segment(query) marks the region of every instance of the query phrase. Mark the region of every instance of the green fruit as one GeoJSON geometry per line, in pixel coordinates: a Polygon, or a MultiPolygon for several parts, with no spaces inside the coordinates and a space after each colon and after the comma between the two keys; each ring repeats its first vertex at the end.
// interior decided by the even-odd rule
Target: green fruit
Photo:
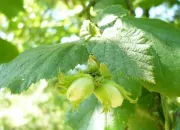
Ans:
{"type": "Polygon", "coordinates": [[[111,98],[111,107],[114,108],[115,108],[122,105],[124,97],[123,99],[123,97],[119,90],[116,88],[116,87],[107,85],[105,86],[111,98]]]}
{"type": "Polygon", "coordinates": [[[94,72],[98,71],[99,68],[96,60],[94,56],[90,55],[88,61],[88,72],[94,72]]]}
{"type": "Polygon", "coordinates": [[[110,107],[115,108],[122,105],[124,97],[122,95],[120,91],[116,88],[116,84],[112,81],[108,80],[104,82],[96,89],[95,89],[94,93],[95,95],[98,99],[103,105],[104,107],[104,111],[109,111],[109,109],[110,107]]]}
{"type": "Polygon", "coordinates": [[[94,92],[95,96],[96,96],[103,106],[103,111],[105,112],[109,111],[109,110],[111,106],[111,98],[106,88],[102,86],[100,86],[94,90],[94,92]]]}
{"type": "Polygon", "coordinates": [[[83,77],[79,78],[72,82],[72,83],[68,89],[67,94],[67,99],[73,102],[77,102],[78,103],[80,102],[89,96],[94,90],[94,83],[92,78],[90,77],[83,77]]]}

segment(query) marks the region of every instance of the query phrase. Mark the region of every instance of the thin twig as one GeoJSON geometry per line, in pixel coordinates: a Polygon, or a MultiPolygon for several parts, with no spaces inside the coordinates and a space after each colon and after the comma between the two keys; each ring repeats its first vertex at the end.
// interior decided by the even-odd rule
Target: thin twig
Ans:
{"type": "Polygon", "coordinates": [[[134,15],[135,15],[135,12],[134,11],[131,3],[130,0],[125,0],[127,7],[130,11],[131,14],[134,15]]]}

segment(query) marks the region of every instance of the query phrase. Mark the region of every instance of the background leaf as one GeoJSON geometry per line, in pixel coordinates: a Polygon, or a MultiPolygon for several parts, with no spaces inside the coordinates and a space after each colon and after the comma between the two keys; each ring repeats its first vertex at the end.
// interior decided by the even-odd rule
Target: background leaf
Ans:
{"type": "Polygon", "coordinates": [[[142,95],[140,96],[137,104],[135,104],[135,115],[131,118],[129,119],[128,124],[128,130],[159,130],[164,129],[164,125],[163,121],[164,117],[162,115],[161,103],[159,95],[157,93],[153,93],[146,90],[147,89],[142,89],[142,95]]]}
{"type": "Polygon", "coordinates": [[[0,38],[0,64],[3,63],[9,62],[10,61],[15,58],[18,54],[19,53],[16,47],[16,45],[15,47],[12,43],[8,43],[10,42],[4,40],[0,38]]]}
{"type": "Polygon", "coordinates": [[[102,113],[102,109],[103,110],[97,99],[94,95],[91,95],[91,96],[81,103],[77,111],[75,110],[71,110],[67,113],[67,117],[66,121],[68,125],[70,125],[73,129],[74,130],[124,130],[124,129],[127,125],[128,120],[134,115],[135,109],[135,105],[130,103],[126,100],[123,102],[122,106],[111,110],[109,113],[102,113]]]}
{"type": "Polygon", "coordinates": [[[74,111],[72,110],[67,113],[67,121],[66,121],[73,129],[74,130],[103,130],[104,126],[104,115],[100,112],[102,112],[102,110],[100,106],[98,106],[98,102],[97,98],[93,95],[92,95],[86,99],[86,100],[81,103],[77,111],[74,111]]]}
{"type": "Polygon", "coordinates": [[[171,25],[159,20],[151,19],[139,19],[127,17],[123,18],[123,22],[127,29],[128,28],[134,28],[134,27],[142,30],[147,33],[146,34],[146,38],[147,37],[152,40],[152,44],[153,44],[151,52],[154,57],[154,72],[155,80],[156,84],[146,83],[148,82],[143,82],[144,86],[150,90],[162,93],[168,96],[180,96],[180,81],[179,83],[180,77],[180,65],[179,67],[180,61],[180,36],[180,30],[176,28],[171,25]]]}
{"type": "Polygon", "coordinates": [[[32,83],[36,83],[39,80],[43,78],[47,79],[55,77],[58,73],[62,72],[66,72],[73,68],[78,64],[86,63],[88,56],[87,50],[83,44],[83,41],[76,41],[76,42],[64,44],[39,47],[25,52],[21,54],[15,59],[11,62],[7,64],[4,64],[0,66],[0,88],[5,87],[7,87],[11,89],[12,93],[19,93],[22,91],[27,89],[32,83]]]}
{"type": "Polygon", "coordinates": [[[97,18],[96,16],[94,20],[101,28],[101,26],[105,26],[113,22],[119,17],[120,17],[124,16],[128,14],[128,10],[124,9],[121,5],[113,5],[109,6],[103,10],[98,13],[97,18]]]}
{"type": "Polygon", "coordinates": [[[135,112],[135,105],[130,103],[128,102],[130,101],[125,100],[124,101],[121,107],[116,108],[112,109],[112,110],[108,115],[110,116],[107,116],[107,124],[105,130],[125,130],[127,126],[128,120],[132,118],[134,116],[135,112]]]}
{"type": "Polygon", "coordinates": [[[18,12],[24,10],[23,7],[23,0],[5,0],[7,1],[2,0],[0,3],[0,12],[4,13],[8,18],[11,18],[17,15],[18,12]]]}
{"type": "Polygon", "coordinates": [[[126,4],[125,1],[121,0],[97,0],[97,1],[94,7],[95,11],[100,11],[111,5],[120,5],[124,7],[125,8],[126,8],[126,4]]]}
{"type": "Polygon", "coordinates": [[[134,0],[133,3],[134,6],[137,7],[139,6],[145,9],[147,9],[151,7],[152,6],[156,6],[164,2],[164,0],[134,0]]]}
{"type": "Polygon", "coordinates": [[[180,108],[178,108],[178,111],[177,109],[174,115],[174,120],[173,129],[175,130],[179,130],[180,128],[180,108]]]}

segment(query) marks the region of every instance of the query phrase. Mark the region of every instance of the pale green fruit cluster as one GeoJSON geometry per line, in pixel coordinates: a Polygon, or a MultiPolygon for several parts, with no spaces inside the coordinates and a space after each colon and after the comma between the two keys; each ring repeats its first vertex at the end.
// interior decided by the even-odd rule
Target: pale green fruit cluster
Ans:
{"type": "Polygon", "coordinates": [[[95,95],[102,104],[104,108],[103,111],[105,112],[109,111],[111,107],[114,108],[115,108],[122,105],[124,99],[120,91],[116,88],[116,84],[113,81],[109,80],[103,81],[100,86],[96,86],[96,89],[94,83],[94,82],[92,77],[88,76],[83,76],[85,77],[81,77],[72,82],[72,83],[69,87],[67,91],[67,99],[73,103],[74,107],[78,107],[79,103],[81,102],[88,97],[93,93],[95,94],[95,95]]]}
{"type": "Polygon", "coordinates": [[[111,108],[115,108],[122,105],[124,98],[129,93],[125,94],[123,94],[127,92],[120,86],[111,80],[111,75],[107,68],[105,64],[101,63],[99,64],[95,58],[95,57],[90,55],[88,62],[88,66],[87,70],[83,73],[80,73],[75,75],[63,77],[62,75],[60,78],[60,84],[58,85],[65,86],[60,88],[66,88],[63,90],[67,90],[67,99],[72,103],[75,108],[77,108],[79,104],[93,93],[96,96],[103,106],[103,110],[104,112],[108,112],[110,109],[111,108]]]}

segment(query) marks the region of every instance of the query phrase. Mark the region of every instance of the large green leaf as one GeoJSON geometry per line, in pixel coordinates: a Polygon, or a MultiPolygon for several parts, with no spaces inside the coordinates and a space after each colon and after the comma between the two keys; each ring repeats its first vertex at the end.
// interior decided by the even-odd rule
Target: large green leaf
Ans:
{"type": "Polygon", "coordinates": [[[164,125],[162,120],[160,108],[161,107],[161,103],[159,98],[160,98],[157,93],[153,93],[146,90],[147,89],[142,89],[142,94],[139,98],[138,103],[136,105],[136,109],[135,116],[129,119],[128,124],[128,130],[159,130],[163,129],[164,125]]]}
{"type": "Polygon", "coordinates": [[[9,63],[8,64],[4,64],[0,66],[0,88],[5,87],[6,87],[10,88],[13,93],[19,93],[24,90],[28,88],[31,84],[36,82],[41,79],[44,78],[46,79],[55,77],[58,73],[62,72],[66,72],[74,68],[77,64],[81,64],[86,62],[88,59],[88,54],[86,49],[84,45],[83,44],[84,41],[76,41],[76,42],[64,44],[56,45],[44,46],[33,49],[25,52],[21,54],[15,59],[9,63]]]}
{"type": "Polygon", "coordinates": [[[108,115],[107,118],[107,124],[105,128],[105,130],[125,130],[127,126],[128,120],[132,118],[134,116],[135,112],[135,105],[130,103],[126,100],[125,100],[122,105],[123,106],[113,109],[112,110],[108,115]]]}
{"type": "Polygon", "coordinates": [[[98,104],[98,102],[97,98],[93,95],[92,95],[86,99],[86,100],[81,103],[77,111],[76,110],[74,111],[72,110],[67,113],[67,118],[66,122],[74,129],[72,130],[98,130],[99,127],[99,130],[103,130],[104,126],[104,116],[101,112],[102,110],[98,104]]]}
{"type": "Polygon", "coordinates": [[[113,75],[119,74],[124,76],[125,77],[129,77],[135,79],[141,79],[150,82],[154,82],[152,70],[153,68],[152,62],[152,58],[149,52],[150,47],[149,44],[150,44],[144,36],[145,35],[138,30],[131,29],[129,30],[116,30],[112,28],[113,29],[106,30],[102,37],[98,37],[90,40],[88,46],[88,51],[96,57],[99,62],[102,62],[106,64],[110,71],[113,75]]]}
{"type": "Polygon", "coordinates": [[[12,44],[0,38],[0,64],[8,62],[15,58],[18,54],[18,51],[16,47],[12,44]]]}
{"type": "Polygon", "coordinates": [[[146,32],[146,37],[147,37],[152,40],[152,46],[153,48],[151,52],[154,57],[154,68],[155,84],[153,84],[145,82],[143,83],[145,87],[152,91],[154,91],[162,93],[168,96],[180,96],[180,44],[180,30],[176,28],[171,25],[159,20],[151,19],[138,19],[127,17],[122,19],[127,29],[135,28],[140,29],[146,32]]]}
{"type": "Polygon", "coordinates": [[[0,12],[4,13],[8,18],[10,18],[16,16],[18,12],[23,10],[23,0],[1,0],[0,3],[0,12]]]}
{"type": "Polygon", "coordinates": [[[108,113],[102,113],[102,108],[98,102],[98,101],[94,95],[91,95],[91,96],[81,103],[77,111],[75,110],[70,110],[67,114],[67,118],[66,123],[73,128],[73,130],[115,130],[124,130],[124,129],[127,125],[128,120],[134,115],[135,109],[134,105],[128,102],[127,100],[123,102],[122,106],[115,109],[113,109],[108,113]]]}

